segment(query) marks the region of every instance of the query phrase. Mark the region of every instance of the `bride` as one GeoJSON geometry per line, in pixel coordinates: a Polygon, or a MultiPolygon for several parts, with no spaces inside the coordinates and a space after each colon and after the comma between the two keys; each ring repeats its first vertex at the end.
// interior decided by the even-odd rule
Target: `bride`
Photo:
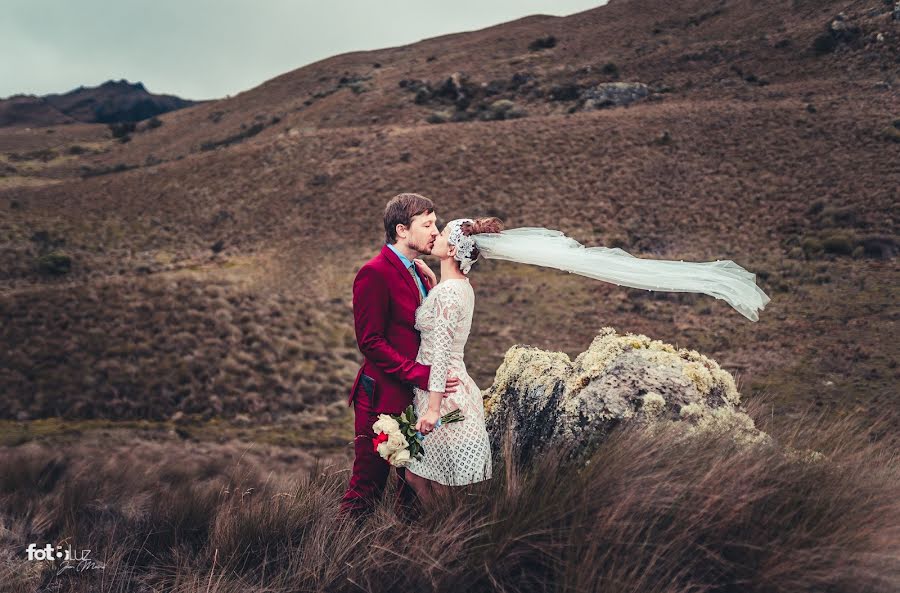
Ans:
{"type": "Polygon", "coordinates": [[[416,325],[421,337],[417,362],[433,365],[427,392],[415,387],[414,405],[418,419],[416,429],[429,436],[423,442],[425,453],[421,460],[413,459],[407,467],[407,478],[422,501],[428,503],[434,490],[482,481],[491,478],[491,450],[486,430],[481,392],[466,372],[462,355],[471,327],[475,295],[466,275],[478,257],[504,260],[553,268],[620,285],[648,290],[703,293],[725,301],[745,317],[754,322],[771,299],[755,282],[755,275],[731,260],[692,262],[638,258],[619,248],[587,247],[558,231],[537,227],[525,227],[503,231],[501,220],[494,218],[453,220],[447,224],[435,242],[431,253],[441,259],[441,281],[432,289],[416,311],[416,325]],[[465,420],[434,429],[440,417],[458,407],[465,420]],[[443,399],[448,372],[460,379],[459,390],[443,399]]]}
{"type": "Polygon", "coordinates": [[[420,499],[427,504],[435,491],[448,486],[459,486],[491,479],[491,449],[486,429],[481,391],[466,371],[463,358],[465,345],[470,332],[474,307],[474,293],[466,274],[479,255],[473,236],[483,233],[500,233],[503,223],[497,218],[475,219],[459,219],[449,222],[435,241],[431,254],[440,258],[441,279],[428,294],[417,310],[415,327],[420,331],[421,339],[417,362],[432,366],[428,392],[414,387],[414,404],[418,420],[415,428],[428,437],[423,440],[424,456],[420,460],[413,459],[406,468],[407,481],[412,485],[420,499]],[[465,420],[436,427],[438,418],[458,408],[465,420]],[[456,392],[443,398],[447,374],[459,378],[460,384],[456,392]]]}

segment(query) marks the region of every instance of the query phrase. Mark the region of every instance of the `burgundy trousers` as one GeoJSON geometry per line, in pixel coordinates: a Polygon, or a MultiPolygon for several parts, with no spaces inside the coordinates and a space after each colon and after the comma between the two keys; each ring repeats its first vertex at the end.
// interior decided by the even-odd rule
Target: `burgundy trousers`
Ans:
{"type": "MultiPolygon", "coordinates": [[[[377,500],[383,497],[392,466],[378,454],[373,445],[374,433],[372,427],[380,413],[372,411],[369,394],[360,385],[354,398],[355,432],[355,457],[348,487],[341,501],[340,508],[340,515],[348,514],[359,517],[372,511],[377,500]]],[[[416,501],[415,491],[406,480],[404,467],[396,467],[396,472],[400,481],[394,505],[395,512],[402,518],[410,518],[415,509],[416,501]]]]}

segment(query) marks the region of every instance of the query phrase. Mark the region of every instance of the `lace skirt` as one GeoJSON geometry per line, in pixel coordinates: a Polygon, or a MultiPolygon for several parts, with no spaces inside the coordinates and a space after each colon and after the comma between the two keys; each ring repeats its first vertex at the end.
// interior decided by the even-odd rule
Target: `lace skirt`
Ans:
{"type": "MultiPolygon", "coordinates": [[[[412,460],[406,469],[415,474],[444,485],[458,486],[482,481],[491,478],[491,448],[485,425],[483,401],[480,390],[465,370],[464,364],[451,365],[451,375],[458,377],[460,381],[457,391],[442,400],[440,412],[442,416],[458,408],[465,420],[437,427],[422,440],[424,454],[421,460],[412,460]]],[[[422,417],[428,410],[429,392],[414,387],[414,405],[418,417],[422,417]]]]}

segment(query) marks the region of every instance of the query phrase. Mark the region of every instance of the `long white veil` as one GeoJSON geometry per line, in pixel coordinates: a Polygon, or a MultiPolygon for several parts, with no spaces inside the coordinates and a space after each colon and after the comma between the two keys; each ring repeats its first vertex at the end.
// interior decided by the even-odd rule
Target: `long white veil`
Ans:
{"type": "Polygon", "coordinates": [[[730,260],[710,262],[691,262],[637,258],[619,248],[595,247],[585,248],[582,244],[559,231],[538,227],[523,227],[495,233],[485,233],[473,235],[477,247],[482,257],[550,267],[621,285],[649,290],[703,293],[726,301],[743,315],[753,321],[759,321],[757,310],[762,310],[771,299],[755,284],[755,275],[730,260]]]}

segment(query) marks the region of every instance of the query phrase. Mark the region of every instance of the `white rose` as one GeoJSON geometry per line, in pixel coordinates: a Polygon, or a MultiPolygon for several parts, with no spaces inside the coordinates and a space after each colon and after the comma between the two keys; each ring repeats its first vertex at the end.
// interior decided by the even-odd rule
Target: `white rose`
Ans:
{"type": "Polygon", "coordinates": [[[379,444],[377,448],[377,452],[384,458],[387,458],[394,453],[397,449],[389,444],[386,441],[379,444]]]}
{"type": "Polygon", "coordinates": [[[408,448],[408,443],[402,433],[399,431],[388,433],[388,440],[383,442],[378,445],[377,450],[382,457],[387,458],[402,449],[408,448]]]}
{"type": "Polygon", "coordinates": [[[410,453],[408,448],[404,448],[397,451],[389,460],[391,464],[396,466],[407,465],[410,460],[410,453]]]}
{"type": "Polygon", "coordinates": [[[378,420],[373,425],[373,430],[376,435],[381,432],[388,434],[401,430],[397,420],[386,414],[380,414],[378,420]]]}
{"type": "Polygon", "coordinates": [[[393,432],[388,433],[388,440],[386,441],[391,447],[396,449],[403,448],[408,446],[406,439],[402,433],[398,430],[393,432]]]}

